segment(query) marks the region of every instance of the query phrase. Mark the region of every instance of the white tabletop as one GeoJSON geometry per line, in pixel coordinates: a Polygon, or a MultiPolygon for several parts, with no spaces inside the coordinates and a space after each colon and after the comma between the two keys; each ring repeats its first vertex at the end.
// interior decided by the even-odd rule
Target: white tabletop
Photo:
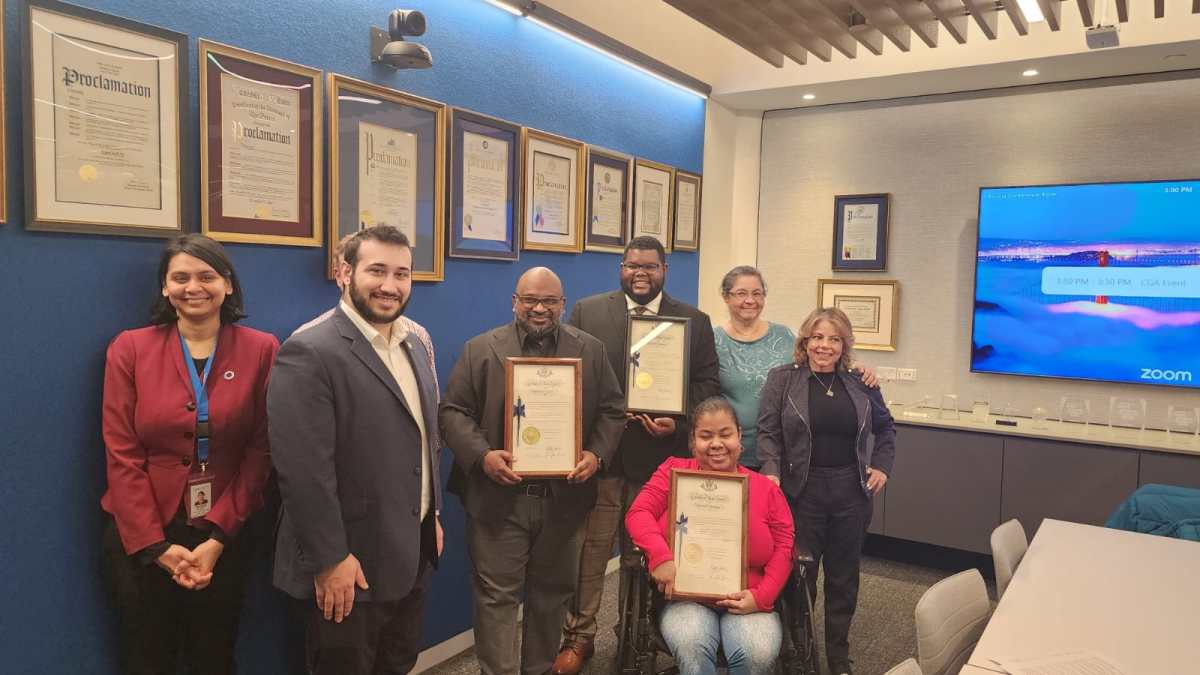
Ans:
{"type": "Polygon", "coordinates": [[[992,658],[1029,659],[1078,650],[1094,650],[1120,663],[1129,674],[1168,675],[1200,672],[1200,543],[1046,519],[1042,524],[967,663],[983,669],[996,668],[992,658]]]}

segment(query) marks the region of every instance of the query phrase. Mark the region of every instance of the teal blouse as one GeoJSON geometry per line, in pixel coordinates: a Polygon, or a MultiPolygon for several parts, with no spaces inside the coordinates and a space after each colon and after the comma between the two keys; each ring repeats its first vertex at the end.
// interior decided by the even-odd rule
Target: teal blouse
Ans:
{"type": "Polygon", "coordinates": [[[740,459],[741,464],[753,467],[761,466],[756,447],[757,425],[761,389],[771,368],[793,361],[795,337],[789,328],[780,324],[770,323],[767,333],[757,340],[746,342],[738,340],[728,335],[721,326],[713,327],[720,369],[721,394],[733,405],[741,429],[743,452],[740,459]]]}

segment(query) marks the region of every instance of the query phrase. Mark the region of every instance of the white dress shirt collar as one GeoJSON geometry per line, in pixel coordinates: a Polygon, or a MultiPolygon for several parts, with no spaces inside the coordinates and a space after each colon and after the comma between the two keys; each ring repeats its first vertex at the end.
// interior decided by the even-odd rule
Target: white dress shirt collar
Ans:
{"type": "MultiPolygon", "coordinates": [[[[660,309],[663,293],[660,291],[656,297],[644,305],[647,314],[660,315],[660,309]]],[[[627,311],[632,312],[636,307],[643,306],[636,302],[627,293],[626,296],[627,311]]]]}

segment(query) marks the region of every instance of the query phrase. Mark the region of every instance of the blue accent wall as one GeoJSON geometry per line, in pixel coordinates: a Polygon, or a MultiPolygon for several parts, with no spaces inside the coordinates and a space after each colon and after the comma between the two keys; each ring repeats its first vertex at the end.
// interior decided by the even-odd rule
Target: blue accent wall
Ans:
{"type": "MultiPolygon", "coordinates": [[[[5,30],[6,55],[8,222],[0,227],[0,448],[0,502],[4,507],[0,554],[0,597],[8,598],[0,620],[0,649],[6,674],[115,673],[115,616],[102,580],[99,549],[104,466],[100,419],[104,348],[118,331],[144,324],[158,285],[154,271],[162,240],[25,232],[22,157],[23,101],[19,75],[24,63],[18,2],[8,2],[5,30]]],[[[478,0],[279,0],[87,0],[79,4],[186,33],[191,39],[191,125],[184,140],[198,157],[196,38],[203,37],[373,82],[695,172],[703,167],[704,101],[478,0]],[[385,25],[388,12],[397,6],[420,9],[428,17],[428,34],[415,39],[433,52],[433,70],[394,72],[367,59],[367,26],[385,25]]],[[[519,274],[533,265],[546,265],[562,275],[569,300],[616,287],[618,257],[607,253],[523,253],[518,263],[446,260],[445,282],[416,284],[408,314],[429,328],[438,349],[438,374],[445,381],[466,339],[511,318],[509,296],[519,274]]],[[[324,276],[325,251],[290,247],[229,244],[228,249],[245,287],[249,325],[285,338],[294,327],[334,305],[336,290],[324,276]]],[[[269,586],[270,522],[269,513],[246,530],[263,540],[242,623],[238,654],[242,674],[296,674],[301,638],[289,622],[283,596],[269,586]]],[[[434,579],[425,621],[425,645],[435,644],[470,627],[469,582],[460,503],[448,496],[445,512],[446,554],[434,579]]],[[[667,291],[695,304],[698,262],[693,252],[673,254],[667,291]]]]}
{"type": "MultiPolygon", "coordinates": [[[[115,618],[101,574],[99,542],[102,519],[98,503],[104,487],[104,453],[100,433],[101,386],[106,343],[120,330],[144,325],[159,282],[154,277],[161,240],[26,232],[24,228],[21,71],[24,64],[18,2],[9,2],[5,25],[9,218],[0,228],[0,317],[0,495],[4,526],[0,542],[0,597],[7,598],[0,622],[1,670],[9,674],[116,673],[115,618]]],[[[198,152],[196,38],[203,37],[355,77],[696,172],[702,169],[705,102],[479,0],[281,0],[85,0],[87,7],[186,33],[190,37],[192,122],[184,140],[198,152]],[[435,66],[430,70],[397,72],[370,64],[367,53],[368,26],[385,26],[388,10],[413,7],[427,14],[429,31],[417,41],[431,49],[435,66]]],[[[524,253],[518,263],[447,260],[445,282],[416,284],[408,314],[428,327],[436,342],[438,373],[445,382],[466,338],[511,319],[509,296],[519,273],[534,265],[548,265],[562,276],[570,300],[617,286],[617,255],[524,253]]],[[[244,323],[285,338],[294,327],[332,306],[337,290],[324,278],[324,250],[235,244],[227,245],[244,284],[250,317],[244,323]]],[[[271,675],[297,672],[299,637],[289,623],[283,596],[269,586],[267,545],[263,547],[248,594],[239,647],[240,672],[271,675]]],[[[425,625],[426,646],[470,628],[469,587],[461,505],[450,496],[443,517],[447,538],[442,567],[434,577],[425,625]]],[[[694,304],[698,277],[696,254],[673,254],[667,291],[694,304]]],[[[273,523],[262,517],[246,534],[267,540],[273,523]]]]}

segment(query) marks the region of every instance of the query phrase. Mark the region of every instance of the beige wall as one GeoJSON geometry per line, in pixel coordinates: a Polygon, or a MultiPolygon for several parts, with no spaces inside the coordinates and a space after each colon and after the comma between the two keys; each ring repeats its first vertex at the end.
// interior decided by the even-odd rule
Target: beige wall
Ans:
{"type": "Polygon", "coordinates": [[[699,307],[710,314],[715,324],[725,320],[727,314],[718,292],[720,280],[729,269],[740,264],[755,264],[757,249],[760,149],[759,145],[762,128],[762,113],[734,111],[710,99],[706,111],[703,190],[702,199],[702,236],[699,265],[699,307]]]}
{"type": "Polygon", "coordinates": [[[964,408],[976,397],[1014,406],[1025,415],[1038,404],[1056,414],[1060,395],[1069,394],[1091,397],[1095,418],[1106,419],[1109,395],[1145,396],[1151,407],[1151,422],[1162,423],[1168,404],[1200,405],[1200,396],[1184,390],[969,373],[969,358],[978,190],[979,186],[1200,177],[1200,83],[1195,79],[1159,79],[1143,77],[1068,85],[1050,85],[989,92],[767,113],[763,121],[758,261],[772,286],[766,316],[794,327],[815,306],[817,278],[835,276],[898,279],[901,287],[897,352],[862,352],[860,358],[872,364],[917,368],[917,383],[888,383],[889,398],[907,402],[924,396],[957,393],[964,408]],[[887,273],[831,274],[830,266],[834,194],[891,192],[890,252],[887,273]]]}

